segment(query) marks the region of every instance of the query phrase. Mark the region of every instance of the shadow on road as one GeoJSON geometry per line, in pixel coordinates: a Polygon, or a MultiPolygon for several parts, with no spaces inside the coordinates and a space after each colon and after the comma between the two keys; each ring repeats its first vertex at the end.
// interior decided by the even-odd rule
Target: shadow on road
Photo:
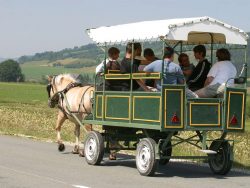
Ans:
{"type": "MultiPolygon", "coordinates": [[[[216,175],[212,173],[208,165],[206,164],[198,164],[190,162],[182,162],[170,161],[170,163],[166,165],[162,166],[159,165],[155,177],[172,177],[193,178],[209,178],[222,179],[226,179],[229,177],[250,177],[250,174],[233,170],[226,175],[216,175]]],[[[118,159],[114,161],[110,161],[107,156],[105,157],[103,163],[102,161],[102,166],[110,167],[115,166],[121,166],[133,168],[136,170],[136,166],[135,157],[130,155],[118,154],[117,158],[118,159]]]]}

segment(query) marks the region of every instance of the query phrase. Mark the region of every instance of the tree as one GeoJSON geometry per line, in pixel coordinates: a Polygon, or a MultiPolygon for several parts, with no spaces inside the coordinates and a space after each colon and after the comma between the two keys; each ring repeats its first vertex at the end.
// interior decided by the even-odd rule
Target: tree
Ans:
{"type": "Polygon", "coordinates": [[[24,81],[24,76],[21,71],[21,69],[19,65],[16,61],[10,59],[5,61],[0,64],[0,81],[9,82],[20,82],[24,81]]]}

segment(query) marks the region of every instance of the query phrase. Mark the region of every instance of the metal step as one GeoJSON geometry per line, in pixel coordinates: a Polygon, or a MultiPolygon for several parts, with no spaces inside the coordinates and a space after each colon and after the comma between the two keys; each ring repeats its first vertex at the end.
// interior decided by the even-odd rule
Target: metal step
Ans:
{"type": "Polygon", "coordinates": [[[217,152],[213,150],[198,150],[200,151],[207,154],[217,154],[217,152]]]}

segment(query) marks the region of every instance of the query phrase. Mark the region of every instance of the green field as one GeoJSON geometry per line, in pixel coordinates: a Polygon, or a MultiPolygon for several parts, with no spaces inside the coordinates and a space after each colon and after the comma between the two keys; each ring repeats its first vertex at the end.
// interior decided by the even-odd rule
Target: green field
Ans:
{"type": "MultiPolygon", "coordinates": [[[[47,106],[47,94],[45,85],[35,84],[1,83],[0,81],[0,132],[3,134],[9,134],[14,135],[18,134],[32,136],[41,139],[51,139],[55,141],[56,134],[54,129],[57,116],[57,109],[52,109],[47,106]]],[[[74,137],[73,132],[74,128],[73,124],[66,121],[66,122],[62,131],[65,140],[70,141],[74,141],[74,137]]]]}
{"type": "MultiPolygon", "coordinates": [[[[33,61],[31,62],[30,62],[22,64],[21,65],[22,72],[25,76],[26,81],[33,82],[41,82],[43,77],[44,77],[47,75],[56,75],[66,73],[88,74],[92,75],[94,72],[96,66],[89,67],[83,68],[65,68],[62,66],[57,67],[53,67],[52,64],[57,62],[39,61],[33,61]]],[[[66,59],[64,60],[60,60],[61,64],[68,64],[75,61],[75,60],[70,59],[66,59]]]]}
{"type": "MultiPolygon", "coordinates": [[[[0,134],[9,134],[14,135],[18,134],[31,136],[40,139],[56,141],[56,134],[54,129],[57,116],[57,109],[52,109],[47,106],[47,94],[46,90],[45,85],[35,84],[11,83],[0,83],[0,134]]],[[[249,148],[250,138],[250,96],[248,96],[247,105],[247,110],[246,133],[230,133],[228,138],[235,140],[235,149],[234,147],[236,164],[245,168],[250,168],[250,152],[249,148]]],[[[62,128],[62,137],[64,140],[74,142],[74,127],[72,123],[66,121],[62,128]]],[[[195,152],[193,147],[189,145],[185,146],[185,154],[190,155],[197,154],[201,154],[197,151],[195,152]]],[[[183,154],[183,145],[181,149],[177,147],[175,151],[178,153],[183,154]]],[[[185,132],[181,134],[190,134],[190,132],[185,132]]],[[[217,135],[209,135],[213,137],[217,135]]],[[[83,136],[80,137],[83,139],[83,136]]]]}

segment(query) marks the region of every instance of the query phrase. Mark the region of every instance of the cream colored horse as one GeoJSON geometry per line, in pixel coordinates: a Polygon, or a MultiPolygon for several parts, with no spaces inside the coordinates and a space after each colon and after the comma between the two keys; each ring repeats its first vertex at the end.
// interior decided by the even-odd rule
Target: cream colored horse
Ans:
{"type": "MultiPolygon", "coordinates": [[[[80,83],[80,81],[76,79],[73,75],[69,74],[63,74],[55,76],[48,76],[49,83],[47,89],[49,97],[49,102],[55,102],[58,104],[59,110],[56,124],[57,140],[59,146],[58,150],[63,151],[65,147],[62,141],[60,131],[61,133],[61,128],[66,119],[68,119],[75,124],[75,129],[74,133],[76,137],[75,147],[74,148],[73,153],[79,153],[79,143],[80,129],[80,125],[77,121],[71,114],[72,112],[77,117],[80,122],[90,113],[92,109],[92,105],[91,100],[93,96],[94,87],[90,86],[82,86],[75,83],[80,83]],[[64,92],[66,97],[62,97],[62,92],[64,92]],[[68,102],[68,108],[66,104],[67,104],[68,102]]],[[[91,125],[85,125],[85,130],[89,131],[93,129],[91,125]]]]}

